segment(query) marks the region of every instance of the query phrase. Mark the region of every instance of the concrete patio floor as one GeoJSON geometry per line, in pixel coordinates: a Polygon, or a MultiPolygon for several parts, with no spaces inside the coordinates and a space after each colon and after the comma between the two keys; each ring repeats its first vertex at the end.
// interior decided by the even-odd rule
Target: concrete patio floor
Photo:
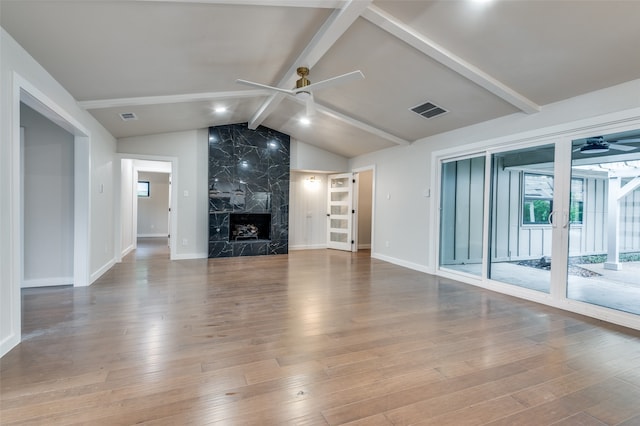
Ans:
{"type": "MultiPolygon", "coordinates": [[[[624,262],[620,271],[604,269],[604,263],[592,264],[581,264],[575,265],[602,275],[593,277],[582,277],[569,275],[567,292],[570,299],[577,300],[613,309],[640,315],[640,262],[624,262]]],[[[550,271],[516,264],[508,262],[500,262],[491,264],[491,279],[534,290],[548,293],[550,285],[550,271]]],[[[469,273],[475,275],[481,275],[482,264],[466,264],[464,265],[447,265],[447,269],[469,273]]]]}

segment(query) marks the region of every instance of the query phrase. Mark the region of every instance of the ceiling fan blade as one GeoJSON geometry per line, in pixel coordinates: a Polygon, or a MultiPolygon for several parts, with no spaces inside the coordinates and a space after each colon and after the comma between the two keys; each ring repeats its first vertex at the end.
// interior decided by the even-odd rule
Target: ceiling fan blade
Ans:
{"type": "Polygon", "coordinates": [[[349,73],[338,76],[325,80],[315,83],[309,85],[301,88],[294,89],[293,92],[296,93],[303,91],[317,90],[336,85],[345,83],[351,81],[357,80],[364,79],[364,76],[361,71],[357,70],[349,73]]]}
{"type": "Polygon", "coordinates": [[[291,95],[295,94],[295,92],[291,90],[270,86],[258,83],[240,79],[236,79],[236,83],[254,87],[266,89],[283,93],[291,95]]]}
{"type": "Polygon", "coordinates": [[[637,147],[623,145],[616,143],[610,143],[609,146],[610,149],[621,151],[632,151],[638,148],[635,148],[637,147]]]}
{"type": "Polygon", "coordinates": [[[315,115],[316,113],[315,103],[314,100],[312,92],[306,99],[306,113],[307,117],[311,117],[315,115]]]}
{"type": "Polygon", "coordinates": [[[640,142],[640,138],[630,138],[628,139],[622,139],[609,141],[609,143],[623,144],[626,143],[636,143],[640,142]]]}

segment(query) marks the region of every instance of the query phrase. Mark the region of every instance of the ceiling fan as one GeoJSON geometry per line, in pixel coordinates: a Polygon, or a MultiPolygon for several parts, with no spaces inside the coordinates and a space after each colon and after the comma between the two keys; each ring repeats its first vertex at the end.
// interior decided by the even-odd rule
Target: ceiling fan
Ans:
{"type": "Polygon", "coordinates": [[[627,152],[637,149],[637,147],[624,145],[622,144],[640,142],[640,138],[634,138],[614,140],[607,140],[602,136],[593,137],[587,138],[584,144],[572,151],[574,152],[578,152],[585,154],[595,154],[607,152],[610,150],[615,150],[627,152]]]}
{"type": "Polygon", "coordinates": [[[360,70],[355,71],[314,83],[312,83],[307,78],[310,70],[306,67],[298,67],[296,71],[300,77],[296,82],[296,87],[293,89],[285,89],[266,85],[237,78],[236,83],[270,90],[287,94],[305,101],[307,117],[315,114],[315,106],[313,96],[313,91],[325,88],[355,80],[363,79],[364,76],[360,70]]]}

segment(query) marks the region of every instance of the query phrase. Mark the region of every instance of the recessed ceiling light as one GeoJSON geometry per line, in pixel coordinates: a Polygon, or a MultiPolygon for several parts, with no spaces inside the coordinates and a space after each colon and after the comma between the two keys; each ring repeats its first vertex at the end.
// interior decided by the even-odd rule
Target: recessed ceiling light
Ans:
{"type": "Polygon", "coordinates": [[[311,120],[307,117],[303,117],[300,119],[300,123],[306,126],[308,126],[311,122],[311,120]]]}
{"type": "Polygon", "coordinates": [[[227,108],[223,106],[217,106],[219,107],[215,107],[214,111],[217,113],[223,113],[227,111],[227,108]]]}

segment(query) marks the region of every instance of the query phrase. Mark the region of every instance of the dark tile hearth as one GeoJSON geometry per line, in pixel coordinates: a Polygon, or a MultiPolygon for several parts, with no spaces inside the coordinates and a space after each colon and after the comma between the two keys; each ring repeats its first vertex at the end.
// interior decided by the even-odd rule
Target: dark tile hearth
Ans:
{"type": "Polygon", "coordinates": [[[262,126],[255,130],[251,130],[244,124],[209,127],[209,257],[253,256],[257,255],[286,254],[288,250],[288,222],[290,159],[290,140],[289,136],[262,126]]]}

